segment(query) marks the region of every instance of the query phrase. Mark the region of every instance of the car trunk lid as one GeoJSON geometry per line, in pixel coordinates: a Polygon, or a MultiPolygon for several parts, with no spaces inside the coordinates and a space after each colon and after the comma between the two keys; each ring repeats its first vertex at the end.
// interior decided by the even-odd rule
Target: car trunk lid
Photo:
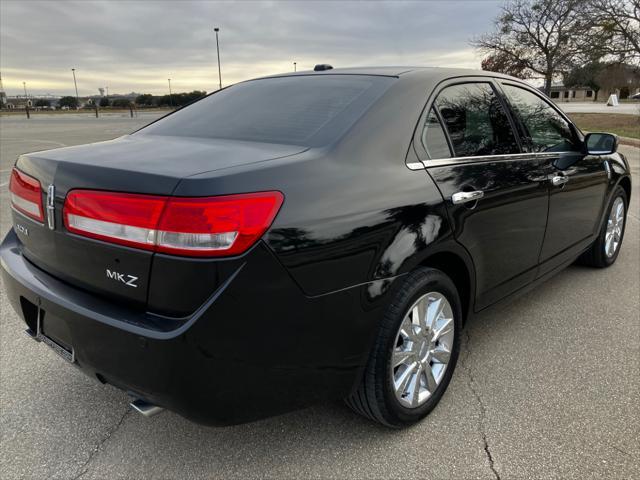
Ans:
{"type": "Polygon", "coordinates": [[[145,308],[148,296],[148,284],[154,253],[73,234],[65,228],[62,211],[68,191],[79,189],[170,196],[183,178],[201,173],[284,157],[304,151],[304,147],[221,140],[189,139],[148,135],[133,135],[106,142],[21,155],[16,165],[19,170],[41,182],[44,208],[50,200],[54,208],[52,229],[46,217],[42,225],[14,210],[13,218],[17,233],[22,243],[24,256],[39,268],[77,287],[145,308]]]}

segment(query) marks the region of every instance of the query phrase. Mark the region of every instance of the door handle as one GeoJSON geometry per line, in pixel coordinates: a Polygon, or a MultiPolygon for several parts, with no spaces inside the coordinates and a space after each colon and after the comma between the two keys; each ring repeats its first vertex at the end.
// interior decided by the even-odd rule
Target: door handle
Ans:
{"type": "Polygon", "coordinates": [[[451,198],[453,204],[461,204],[473,201],[476,201],[484,197],[484,191],[471,191],[469,192],[458,192],[453,194],[451,198]]]}
{"type": "Polygon", "coordinates": [[[554,176],[551,180],[553,185],[556,186],[561,186],[565,184],[569,181],[569,177],[567,176],[554,176]]]}

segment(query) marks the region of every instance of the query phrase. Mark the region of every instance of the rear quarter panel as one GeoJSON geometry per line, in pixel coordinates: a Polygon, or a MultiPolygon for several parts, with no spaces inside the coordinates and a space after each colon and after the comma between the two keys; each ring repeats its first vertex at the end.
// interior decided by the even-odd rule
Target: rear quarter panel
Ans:
{"type": "Polygon", "coordinates": [[[409,271],[439,243],[452,238],[441,195],[426,172],[409,170],[405,164],[417,122],[433,85],[422,77],[409,77],[399,79],[342,138],[338,143],[324,149],[314,149],[295,156],[254,165],[250,168],[243,167],[194,176],[183,180],[175,190],[176,195],[239,193],[245,191],[280,190],[285,194],[285,201],[274,223],[264,239],[307,296],[316,296],[381,279],[392,278],[409,271]]]}

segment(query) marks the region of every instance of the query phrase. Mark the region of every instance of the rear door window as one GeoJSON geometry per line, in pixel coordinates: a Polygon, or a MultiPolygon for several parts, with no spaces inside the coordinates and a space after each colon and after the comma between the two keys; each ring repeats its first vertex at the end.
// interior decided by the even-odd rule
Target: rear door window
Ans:
{"type": "Polygon", "coordinates": [[[520,123],[529,148],[534,152],[549,152],[580,151],[581,147],[579,142],[567,121],[551,106],[539,96],[523,88],[503,83],[502,87],[505,94],[520,123]]]}
{"type": "Polygon", "coordinates": [[[456,157],[481,156],[519,153],[520,149],[508,118],[501,102],[493,88],[489,83],[479,83],[456,84],[446,88],[436,97],[435,105],[443,121],[456,157]]]}
{"type": "Polygon", "coordinates": [[[422,133],[422,143],[430,159],[443,159],[451,157],[451,153],[443,126],[441,125],[434,107],[432,108],[426,118],[422,133]]]}
{"type": "Polygon", "coordinates": [[[341,137],[385,91],[394,79],[389,77],[357,75],[296,76],[261,79],[240,83],[209,96],[150,125],[138,133],[143,134],[210,138],[297,145],[311,147],[329,144],[341,137]]]}

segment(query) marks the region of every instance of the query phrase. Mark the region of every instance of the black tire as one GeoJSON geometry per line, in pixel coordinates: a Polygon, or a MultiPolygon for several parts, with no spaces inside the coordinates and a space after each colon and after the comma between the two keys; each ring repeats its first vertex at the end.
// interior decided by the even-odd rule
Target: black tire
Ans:
{"type": "Polygon", "coordinates": [[[452,377],[459,354],[462,325],[462,312],[460,299],[456,287],[449,277],[439,270],[428,268],[421,268],[409,274],[385,313],[379,332],[360,383],[354,393],[345,400],[348,406],[357,413],[386,426],[398,428],[412,425],[424,418],[439,402],[452,377]],[[390,364],[399,328],[410,308],[421,296],[431,292],[437,292],[443,295],[450,304],[454,320],[454,337],[451,348],[451,355],[443,376],[435,391],[423,404],[415,408],[409,408],[401,404],[395,395],[392,382],[390,364]]]}
{"type": "Polygon", "coordinates": [[[618,186],[613,194],[605,212],[605,218],[598,237],[587,251],[580,256],[579,263],[589,266],[599,268],[605,268],[611,266],[616,260],[621,248],[624,237],[624,233],[626,226],[626,218],[628,207],[628,201],[626,193],[622,187],[618,186]],[[612,208],[617,198],[622,198],[624,209],[624,222],[622,227],[622,231],[619,244],[612,256],[607,256],[605,252],[606,234],[608,219],[612,208]]]}

